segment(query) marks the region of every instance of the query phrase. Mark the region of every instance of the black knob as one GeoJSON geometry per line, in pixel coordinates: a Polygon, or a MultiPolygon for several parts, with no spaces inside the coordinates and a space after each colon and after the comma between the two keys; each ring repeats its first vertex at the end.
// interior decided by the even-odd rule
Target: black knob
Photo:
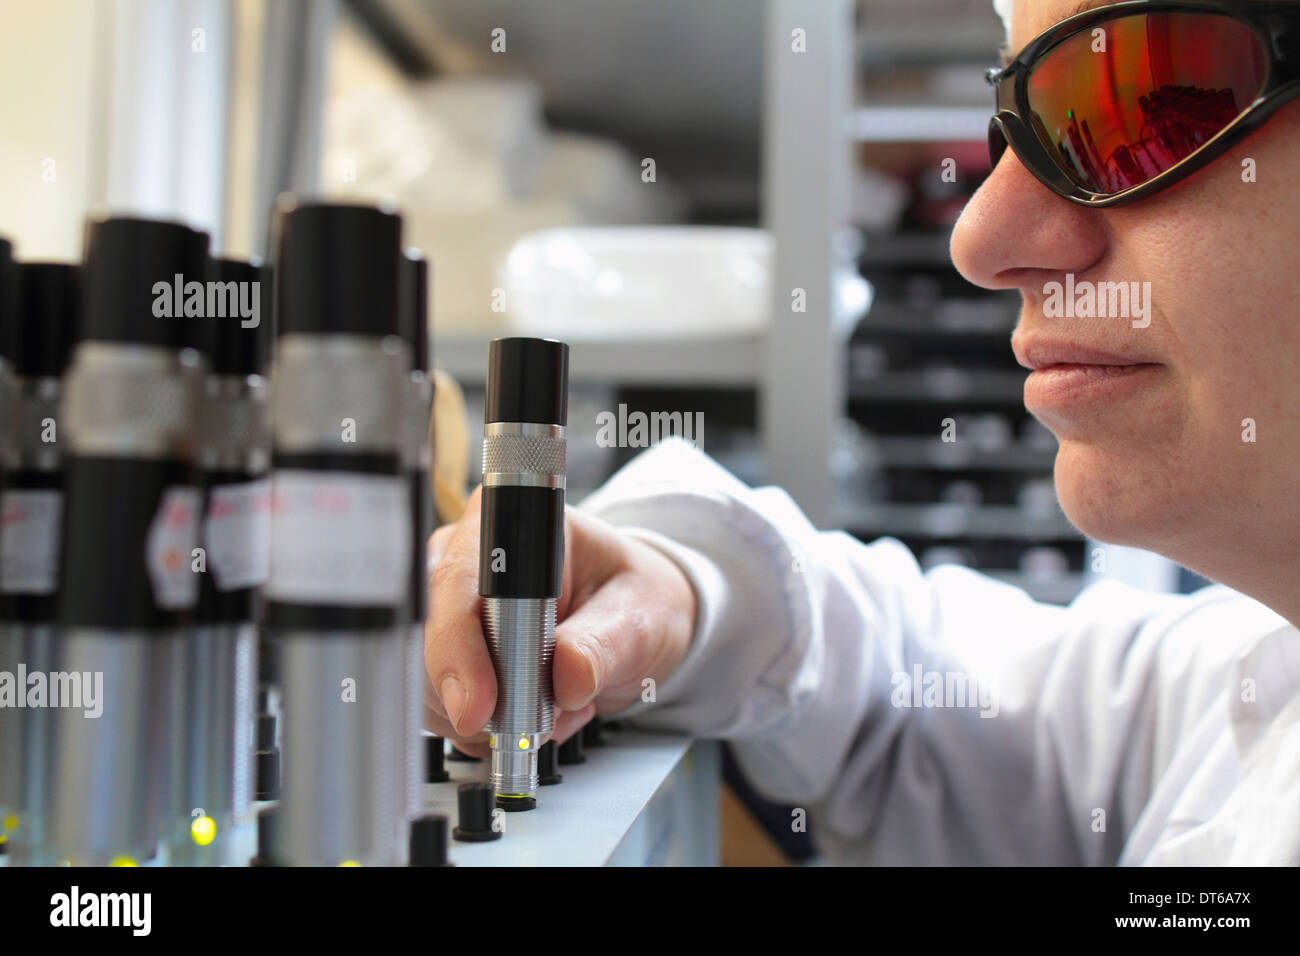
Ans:
{"type": "Polygon", "coordinates": [[[494,805],[494,791],[488,783],[466,783],[458,787],[458,799],[459,824],[452,833],[455,839],[468,842],[484,842],[499,839],[502,832],[492,829],[492,813],[494,805]]]}
{"type": "Polygon", "coordinates": [[[481,762],[482,758],[465,754],[453,745],[450,754],[447,755],[447,759],[456,762],[470,762],[474,763],[481,762]]]}
{"type": "Polygon", "coordinates": [[[559,747],[558,754],[558,761],[560,765],[574,765],[581,764],[586,762],[581,733],[576,733],[559,747]]]}
{"type": "Polygon", "coordinates": [[[584,747],[598,747],[606,745],[606,741],[603,730],[603,723],[600,717],[594,715],[589,722],[581,730],[584,747]]]}
{"type": "Polygon", "coordinates": [[[445,758],[444,739],[436,736],[427,736],[425,740],[426,758],[426,783],[440,783],[449,781],[449,775],[445,768],[444,760],[445,758]]]}
{"type": "Polygon", "coordinates": [[[256,752],[256,800],[278,800],[280,787],[280,755],[277,749],[256,752]]]}
{"type": "Polygon", "coordinates": [[[558,745],[552,740],[544,744],[538,752],[539,768],[539,784],[545,786],[555,785],[561,783],[563,778],[557,769],[557,757],[558,745]]]}
{"type": "Polygon", "coordinates": [[[448,848],[447,817],[439,815],[430,815],[414,820],[411,825],[409,843],[409,865],[427,867],[448,867],[453,865],[448,858],[448,848]]]}

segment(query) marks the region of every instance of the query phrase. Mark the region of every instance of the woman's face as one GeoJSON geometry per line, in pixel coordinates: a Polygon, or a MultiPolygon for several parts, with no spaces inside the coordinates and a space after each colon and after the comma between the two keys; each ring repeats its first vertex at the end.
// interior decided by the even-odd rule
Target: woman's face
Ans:
{"type": "MultiPolygon", "coordinates": [[[[1036,180],[1009,149],[963,212],[950,247],[958,271],[980,287],[1020,289],[1024,301],[1012,344],[1021,365],[1051,364],[1053,347],[1107,353],[1094,361],[1150,364],[1145,368],[1071,385],[1079,379],[1061,370],[1032,374],[1026,385],[1025,406],[1060,439],[1055,471],[1058,493],[1067,517],[1092,538],[1154,550],[1266,602],[1293,621],[1300,620],[1300,586],[1295,572],[1300,554],[1300,197],[1300,101],[1295,101],[1209,166],[1150,198],[1114,209],[1089,210],[1057,197],[1036,180]],[[1055,317],[1044,284],[1065,281],[1069,272],[1076,282],[1150,282],[1150,312],[1144,319],[1055,317]],[[1254,182],[1242,176],[1246,159],[1254,160],[1254,182]]],[[[1072,0],[1015,0],[1009,48],[1016,53],[1037,33],[1077,10],[1072,0]]]]}

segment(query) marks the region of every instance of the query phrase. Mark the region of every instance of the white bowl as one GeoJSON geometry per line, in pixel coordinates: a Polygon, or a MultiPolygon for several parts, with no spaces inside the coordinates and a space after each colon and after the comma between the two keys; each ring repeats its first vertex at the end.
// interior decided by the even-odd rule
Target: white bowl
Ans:
{"type": "Polygon", "coordinates": [[[770,281],[773,238],[761,229],[699,226],[562,227],[528,235],[514,244],[502,268],[500,280],[511,325],[520,332],[577,340],[586,339],[710,337],[753,334],[766,327],[771,307],[770,281]]]}

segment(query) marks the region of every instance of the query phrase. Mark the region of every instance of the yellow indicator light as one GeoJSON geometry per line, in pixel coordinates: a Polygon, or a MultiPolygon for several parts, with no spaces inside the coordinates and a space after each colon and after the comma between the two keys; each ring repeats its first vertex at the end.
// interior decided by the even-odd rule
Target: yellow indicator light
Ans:
{"type": "Polygon", "coordinates": [[[191,826],[191,835],[195,843],[200,846],[207,846],[212,843],[217,834],[217,827],[214,820],[206,815],[193,819],[191,826]]]}
{"type": "Polygon", "coordinates": [[[0,832],[0,845],[7,843],[8,839],[8,835],[0,832]]]}
{"type": "Polygon", "coordinates": [[[19,825],[19,817],[14,813],[10,813],[4,817],[3,824],[4,830],[8,831],[12,831],[17,829],[19,825]]]}
{"type": "Polygon", "coordinates": [[[490,736],[489,743],[490,747],[496,747],[495,736],[494,734],[490,736]]]}
{"type": "Polygon", "coordinates": [[[137,867],[138,865],[135,860],[128,856],[118,856],[109,863],[110,867],[137,867]]]}
{"type": "Polygon", "coordinates": [[[529,746],[529,742],[527,737],[521,737],[518,742],[518,746],[520,750],[527,750],[529,746]]]}
{"type": "Polygon", "coordinates": [[[362,865],[360,862],[353,860],[342,861],[339,865],[341,867],[359,867],[362,865]]]}

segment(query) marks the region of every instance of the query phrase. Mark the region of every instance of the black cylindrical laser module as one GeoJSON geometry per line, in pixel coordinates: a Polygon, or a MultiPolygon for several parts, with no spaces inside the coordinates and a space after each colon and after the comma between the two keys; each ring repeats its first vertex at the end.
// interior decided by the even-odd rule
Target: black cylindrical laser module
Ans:
{"type": "MultiPolygon", "coordinates": [[[[80,269],[70,264],[26,263],[17,267],[17,294],[10,304],[14,314],[0,321],[19,323],[22,331],[12,356],[16,402],[12,420],[5,420],[15,446],[5,485],[0,491],[0,514],[4,518],[0,536],[0,671],[16,674],[21,666],[28,674],[50,672],[55,648],[55,618],[63,497],[63,486],[57,415],[61,379],[73,345],[79,308],[80,269]]],[[[0,831],[5,837],[12,866],[38,863],[45,840],[50,785],[48,744],[52,730],[48,708],[9,707],[0,712],[0,831]]],[[[19,692],[26,695],[25,681],[19,692]]]]}
{"type": "Polygon", "coordinates": [[[403,255],[399,307],[401,334],[410,349],[410,366],[398,371],[406,373],[405,395],[407,403],[402,446],[402,466],[408,479],[412,520],[411,569],[408,598],[408,624],[403,743],[406,772],[407,819],[414,820],[421,815],[425,752],[421,739],[426,678],[424,659],[424,633],[428,604],[427,542],[433,530],[430,476],[433,461],[429,438],[429,420],[432,409],[432,380],[430,376],[428,295],[429,271],[427,261],[418,250],[410,249],[403,255]]]}
{"type": "Polygon", "coordinates": [[[262,593],[268,575],[271,517],[269,403],[269,377],[273,331],[272,270],[258,262],[216,258],[210,262],[203,321],[196,323],[194,344],[210,361],[200,408],[199,468],[204,497],[201,545],[204,551],[196,626],[186,645],[185,663],[177,677],[186,683],[176,717],[180,729],[169,844],[169,863],[202,865],[228,862],[225,852],[230,835],[247,814],[255,785],[251,740],[256,693],[258,633],[262,593]]]}
{"type": "Polygon", "coordinates": [[[65,494],[60,557],[56,669],[102,687],[101,714],[89,720],[84,709],[58,708],[53,718],[49,848],[55,861],[97,865],[150,859],[157,849],[175,767],[174,706],[184,688],[175,681],[198,596],[197,555],[201,499],[196,477],[198,409],[205,362],[191,346],[202,317],[209,237],[182,224],[121,217],[93,220],[87,229],[82,306],[77,342],[66,374],[57,417],[63,460],[65,494]]]}
{"type": "Polygon", "coordinates": [[[497,678],[497,704],[488,726],[492,756],[491,780],[502,810],[533,809],[538,785],[538,752],[543,736],[553,729],[552,673],[556,602],[561,593],[564,553],[564,508],[568,373],[568,345],[549,339],[503,338],[490,343],[483,453],[483,487],[481,496],[480,591],[483,601],[483,626],[497,678]]]}
{"type": "Polygon", "coordinates": [[[281,207],[276,274],[278,321],[272,408],[272,537],[266,613],[272,660],[267,673],[279,687],[282,765],[273,857],[285,865],[402,865],[407,853],[407,805],[403,746],[412,539],[409,478],[402,467],[403,427],[407,413],[410,349],[400,334],[401,219],[393,212],[375,207],[285,202],[281,207]]]}

